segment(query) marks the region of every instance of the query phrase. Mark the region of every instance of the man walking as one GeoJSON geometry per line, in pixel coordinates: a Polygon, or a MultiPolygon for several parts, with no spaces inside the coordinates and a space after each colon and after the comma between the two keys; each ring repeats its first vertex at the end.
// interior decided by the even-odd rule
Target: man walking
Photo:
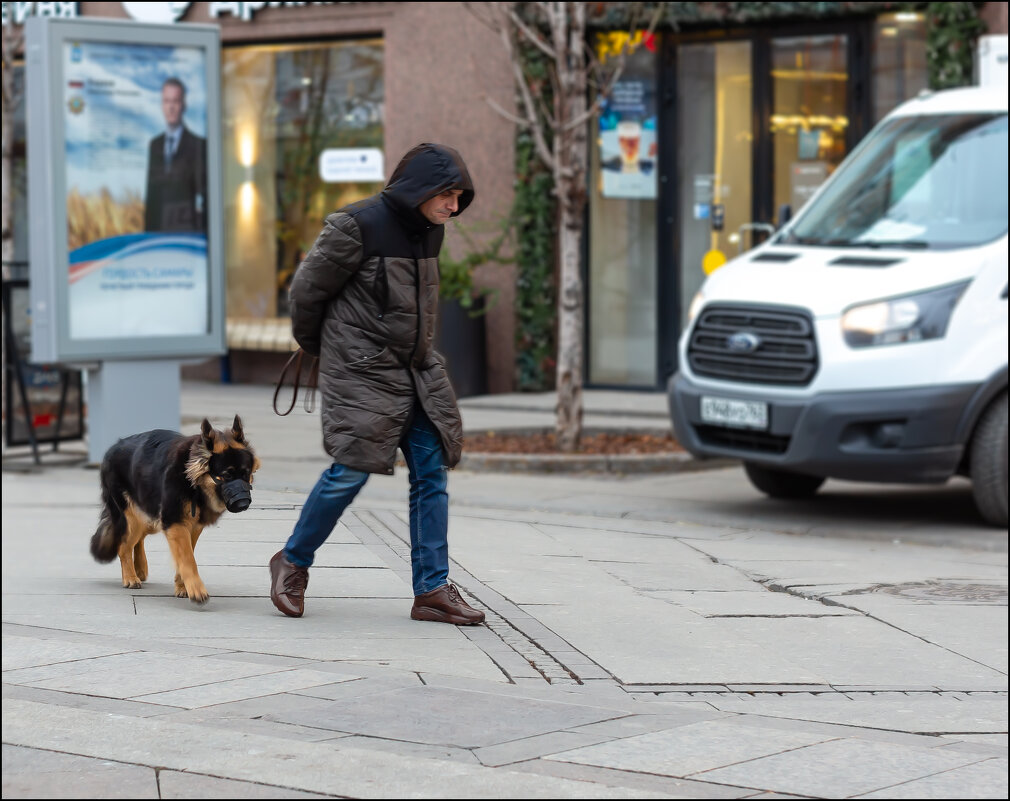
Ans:
{"type": "Polygon", "coordinates": [[[309,570],[316,553],[371,473],[392,474],[397,447],[402,450],[409,470],[409,509],[413,593],[412,619],[461,624],[483,623],[484,613],[470,607],[448,580],[448,517],[447,468],[458,464],[462,447],[462,422],[442,357],[433,348],[439,289],[438,255],[444,236],[444,223],[467,208],[475,196],[471,180],[459,153],[447,146],[424,143],[410,150],[402,159],[382,192],[331,214],[316,241],[294,276],[289,295],[294,338],[307,353],[320,356],[319,380],[324,447],[334,461],[316,483],[284,548],[270,560],[271,599],[278,610],[291,617],[302,616],[309,570]]]}

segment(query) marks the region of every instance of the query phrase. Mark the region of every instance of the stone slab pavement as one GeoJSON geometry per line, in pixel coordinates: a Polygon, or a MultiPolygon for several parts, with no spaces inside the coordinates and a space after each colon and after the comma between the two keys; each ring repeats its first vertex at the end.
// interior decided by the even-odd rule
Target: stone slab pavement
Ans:
{"type": "MultiPolygon", "coordinates": [[[[3,481],[3,797],[144,798],[458,797],[603,798],[1005,798],[1007,794],[1007,532],[987,530],[958,510],[965,488],[829,489],[824,507],[786,512],[749,492],[738,467],[662,477],[499,475],[455,471],[451,477],[451,578],[488,619],[483,627],[456,627],[412,621],[405,474],[373,477],[317,556],[303,619],[286,619],[269,604],[267,561],[287,537],[313,481],[326,464],[314,415],[272,416],[269,388],[185,384],[182,427],[193,431],[204,414],[221,426],[237,411],[262,462],[250,511],[225,518],[202,537],[196,556],[212,599],[202,607],[172,596],[172,563],[163,536],[148,538],[151,577],[139,591],[121,588],[117,566],[94,563],[87,549],[98,515],[98,471],[49,456],[41,468],[17,469],[6,458],[3,481]]],[[[463,404],[468,428],[487,428],[550,415],[484,399],[463,404]]],[[[658,420],[659,402],[622,397],[597,407],[600,419],[658,420]]]]}

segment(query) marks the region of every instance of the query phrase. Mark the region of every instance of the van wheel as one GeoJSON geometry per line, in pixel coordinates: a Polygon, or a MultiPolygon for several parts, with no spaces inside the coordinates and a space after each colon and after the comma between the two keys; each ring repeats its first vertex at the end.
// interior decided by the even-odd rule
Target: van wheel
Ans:
{"type": "Polygon", "coordinates": [[[1006,390],[985,411],[976,430],[971,444],[970,471],[974,500],[981,515],[990,525],[1006,528],[1008,524],[1008,396],[1006,390]]]}
{"type": "Polygon", "coordinates": [[[813,496],[825,481],[824,477],[806,475],[783,470],[770,468],[750,462],[744,462],[744,467],[747,475],[754,487],[773,498],[804,498],[813,496]]]}

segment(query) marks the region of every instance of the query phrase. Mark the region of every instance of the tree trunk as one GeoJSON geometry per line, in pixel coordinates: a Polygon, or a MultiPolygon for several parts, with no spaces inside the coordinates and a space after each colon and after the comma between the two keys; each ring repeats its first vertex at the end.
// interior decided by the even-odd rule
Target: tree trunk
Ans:
{"type": "Polygon", "coordinates": [[[556,379],[557,402],[556,433],[559,450],[571,453],[578,448],[582,430],[583,410],[583,289],[581,271],[581,252],[587,189],[588,126],[586,122],[588,66],[585,51],[585,4],[554,4],[560,10],[552,25],[556,51],[567,56],[558,60],[558,91],[555,100],[558,127],[554,137],[554,165],[560,212],[558,243],[560,266],[558,305],[558,357],[556,379]]]}
{"type": "Polygon", "coordinates": [[[583,292],[581,275],[582,214],[574,215],[570,207],[563,210],[559,232],[561,261],[558,312],[559,317],[558,356],[556,379],[557,404],[556,431],[558,446],[562,452],[572,452],[577,449],[581,435],[583,412],[582,394],[583,374],[583,292]]]}
{"type": "MultiPolygon", "coordinates": [[[[605,69],[598,69],[592,102],[588,101],[591,65],[602,67],[586,39],[589,2],[543,2],[539,3],[487,3],[491,13],[490,27],[499,33],[512,67],[523,116],[518,117],[492,103],[504,116],[530,131],[536,152],[553,174],[559,217],[556,250],[559,260],[556,434],[559,450],[569,453],[578,449],[582,431],[583,407],[583,366],[584,294],[581,271],[584,217],[588,196],[589,123],[598,114],[600,99],[610,91],[623,70],[623,54],[605,69]],[[540,70],[525,74],[518,39],[547,56],[548,74],[552,84],[553,114],[537,104],[540,70]],[[525,21],[522,6],[527,7],[532,21],[525,21]]],[[[665,4],[655,4],[649,29],[650,35],[661,18],[665,4]]],[[[648,4],[627,4],[636,7],[648,4]]],[[[633,35],[637,24],[631,25],[633,35]]]]}

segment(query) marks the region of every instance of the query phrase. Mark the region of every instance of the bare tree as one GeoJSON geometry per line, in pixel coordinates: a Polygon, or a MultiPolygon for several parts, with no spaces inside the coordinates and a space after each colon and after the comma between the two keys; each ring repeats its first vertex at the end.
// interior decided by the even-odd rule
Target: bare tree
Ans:
{"type": "MultiPolygon", "coordinates": [[[[2,119],[0,125],[2,144],[2,208],[0,220],[0,252],[2,256],[2,277],[5,282],[11,278],[11,266],[15,253],[13,226],[13,170],[15,123],[15,112],[21,100],[21,93],[15,91],[14,59],[21,52],[23,44],[23,27],[9,24],[2,28],[2,119]]],[[[1,339],[2,343],[0,387],[4,417],[3,422],[4,428],[0,435],[1,448],[6,451],[6,427],[9,423],[9,408],[6,393],[7,354],[6,321],[3,321],[1,339]]]]}
{"type": "MultiPolygon", "coordinates": [[[[557,251],[559,258],[556,434],[560,451],[576,451],[581,436],[583,411],[583,370],[584,292],[580,269],[584,213],[588,197],[588,123],[597,115],[602,100],[607,96],[623,71],[627,47],[603,63],[587,39],[590,8],[601,4],[581,2],[488,3],[468,4],[472,13],[497,32],[510,62],[519,98],[519,115],[508,112],[488,97],[488,102],[502,115],[531,132],[538,156],[552,173],[558,205],[557,251]],[[539,96],[535,79],[524,71],[520,48],[524,43],[538,49],[546,58],[553,91],[553,105],[547,108],[539,96]]],[[[634,42],[641,12],[652,6],[652,17],[647,29],[651,33],[660,20],[664,4],[625,3],[629,14],[630,44],[634,42]]]]}

